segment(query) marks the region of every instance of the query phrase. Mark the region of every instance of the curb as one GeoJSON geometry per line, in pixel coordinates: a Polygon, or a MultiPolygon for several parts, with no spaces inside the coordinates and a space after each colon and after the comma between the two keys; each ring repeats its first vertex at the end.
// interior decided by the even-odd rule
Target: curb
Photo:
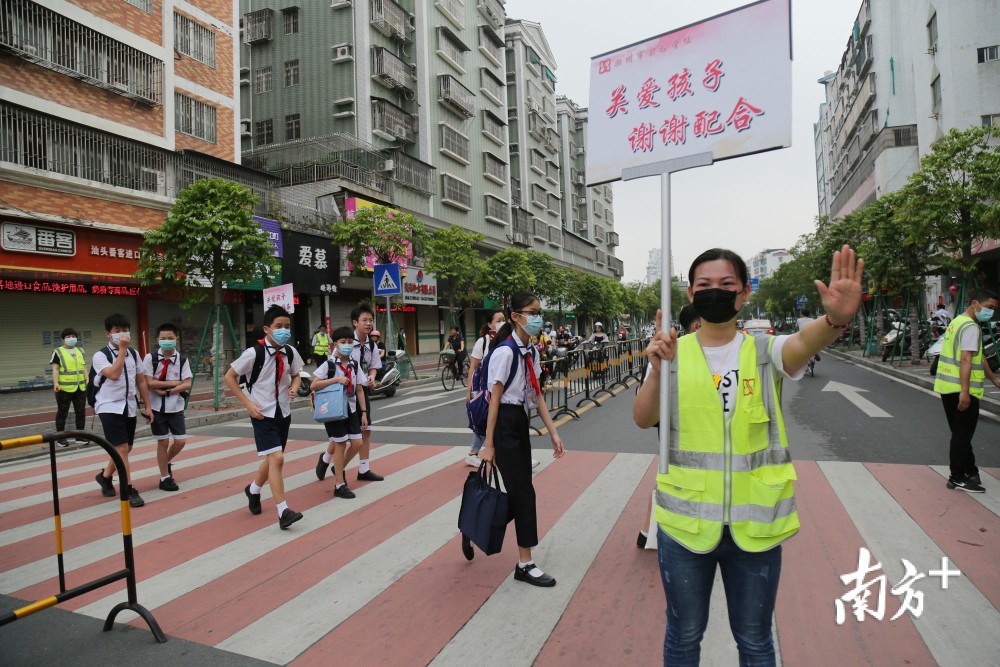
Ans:
{"type": "MultiPolygon", "coordinates": [[[[187,429],[210,426],[237,420],[247,417],[245,412],[240,406],[222,411],[196,415],[185,415],[185,424],[187,429]]],[[[47,455],[49,450],[48,444],[42,444],[14,450],[5,456],[0,456],[0,465],[47,455]]],[[[404,380],[398,391],[408,388],[417,387],[439,382],[439,377],[430,376],[416,380],[404,380]]],[[[137,426],[135,439],[150,437],[151,433],[150,426],[143,423],[137,426]]],[[[305,397],[296,397],[290,404],[292,410],[309,405],[309,399],[305,397]]],[[[57,453],[62,452],[72,452],[91,446],[73,444],[68,447],[57,449],[57,453]]],[[[41,433],[51,432],[51,428],[41,428],[41,433]]]]}
{"type": "MultiPolygon", "coordinates": [[[[893,365],[886,365],[868,358],[855,356],[841,351],[828,348],[824,352],[863,369],[890,377],[890,378],[928,391],[933,393],[934,381],[930,379],[904,371],[893,365]]],[[[980,412],[1000,421],[1000,401],[985,396],[980,402],[980,412]]]]}

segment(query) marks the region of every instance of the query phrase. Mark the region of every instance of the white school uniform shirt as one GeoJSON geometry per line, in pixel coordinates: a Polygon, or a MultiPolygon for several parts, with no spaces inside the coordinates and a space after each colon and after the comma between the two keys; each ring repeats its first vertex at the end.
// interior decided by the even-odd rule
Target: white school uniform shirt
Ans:
{"type": "MultiPolygon", "coordinates": [[[[276,353],[277,349],[271,345],[270,339],[264,338],[264,363],[259,376],[250,392],[250,399],[259,406],[263,415],[270,418],[275,417],[275,407],[280,406],[282,417],[288,417],[290,413],[290,399],[288,393],[293,377],[298,376],[303,367],[302,356],[293,347],[294,360],[285,359],[285,369],[280,380],[276,398],[275,393],[276,353]]],[[[253,346],[246,350],[230,365],[238,375],[250,376],[256,356],[255,350],[253,346]]]]}
{"type": "Polygon", "coordinates": [[[489,342],[492,340],[488,335],[478,338],[473,347],[471,354],[472,357],[481,361],[484,358],[487,351],[489,342]]]}
{"type": "MultiPolygon", "coordinates": [[[[517,344],[518,348],[517,369],[513,380],[504,392],[501,399],[501,404],[524,405],[526,392],[531,385],[525,374],[525,363],[523,358],[526,352],[531,353],[531,364],[536,380],[541,376],[541,368],[537,349],[533,346],[525,346],[518,337],[514,335],[513,339],[517,344]]],[[[513,352],[508,346],[498,343],[498,347],[493,351],[490,358],[487,379],[487,387],[491,389],[498,381],[502,386],[507,380],[514,360],[513,352]]]]}
{"type": "MultiPolygon", "coordinates": [[[[319,365],[313,373],[313,378],[319,380],[324,380],[333,377],[340,377],[345,376],[345,372],[340,368],[341,360],[336,355],[328,358],[327,362],[319,365]],[[329,374],[329,369],[333,368],[334,373],[331,377],[329,374]]],[[[353,413],[357,411],[357,402],[356,393],[353,387],[348,396],[349,411],[353,413]]],[[[352,369],[352,382],[357,385],[360,370],[357,364],[353,359],[348,359],[348,363],[352,369]]]]}
{"type": "Polygon", "coordinates": [[[134,418],[137,414],[136,385],[138,367],[135,360],[139,354],[133,356],[131,347],[127,353],[122,373],[116,381],[102,375],[103,369],[111,367],[119,354],[118,347],[109,344],[105,349],[111,350],[113,362],[109,362],[103,351],[99,349],[93,356],[92,365],[96,375],[94,379],[95,387],[100,383],[100,388],[96,394],[94,411],[99,414],[103,413],[123,415],[134,418]]]}
{"type": "MultiPolygon", "coordinates": [[[[162,362],[166,360],[170,362],[167,368],[166,381],[183,381],[192,377],[189,360],[185,357],[183,367],[179,367],[180,354],[175,350],[171,356],[165,356],[162,348],[159,352],[160,357],[155,370],[152,365],[152,353],[146,355],[142,362],[141,369],[142,374],[155,380],[159,379],[161,374],[162,362]]],[[[160,396],[154,389],[150,388],[149,393],[150,407],[153,412],[163,411],[167,413],[176,413],[184,410],[184,398],[179,394],[173,393],[168,396],[160,396]]]]}
{"type": "MultiPolygon", "coordinates": [[[[358,369],[364,369],[366,362],[368,365],[368,369],[381,369],[383,365],[376,346],[375,350],[370,349],[371,341],[367,336],[363,344],[358,335],[357,330],[354,333],[354,349],[350,358],[357,364],[358,369]]],[[[362,370],[359,375],[359,385],[365,387],[369,386],[367,371],[362,370]]],[[[331,345],[331,351],[334,344],[331,345]]]]}

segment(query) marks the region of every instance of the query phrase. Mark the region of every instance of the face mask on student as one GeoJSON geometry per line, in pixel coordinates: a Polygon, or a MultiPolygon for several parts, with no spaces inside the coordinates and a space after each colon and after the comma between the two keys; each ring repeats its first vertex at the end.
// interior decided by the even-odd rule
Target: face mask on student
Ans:
{"type": "Polygon", "coordinates": [[[69,347],[75,347],[79,340],[75,337],[68,337],[64,339],[64,344],[69,347]]]}
{"type": "Polygon", "coordinates": [[[271,336],[275,343],[282,345],[286,344],[291,338],[291,333],[290,329],[271,329],[271,336]]]}
{"type": "Polygon", "coordinates": [[[126,338],[130,337],[128,330],[123,332],[117,332],[111,334],[111,341],[114,345],[118,345],[120,341],[120,338],[123,334],[126,338]]]}
{"type": "Polygon", "coordinates": [[[736,317],[738,311],[735,306],[736,300],[740,292],[731,290],[716,288],[709,288],[694,292],[693,299],[694,309],[702,320],[712,323],[724,323],[736,317]]]}
{"type": "Polygon", "coordinates": [[[158,341],[161,349],[165,351],[173,351],[176,347],[176,340],[172,339],[161,339],[158,341]]]}
{"type": "Polygon", "coordinates": [[[531,315],[526,317],[526,323],[522,327],[529,336],[537,335],[541,331],[543,320],[542,315],[531,315]]]}
{"type": "Polygon", "coordinates": [[[341,355],[345,357],[349,357],[353,353],[354,345],[352,344],[338,344],[338,350],[341,355]]]}

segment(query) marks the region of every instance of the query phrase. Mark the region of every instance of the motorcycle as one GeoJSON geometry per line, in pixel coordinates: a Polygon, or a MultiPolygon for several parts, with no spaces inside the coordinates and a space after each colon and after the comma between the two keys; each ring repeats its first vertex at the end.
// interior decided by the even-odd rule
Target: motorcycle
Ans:
{"type": "MultiPolygon", "coordinates": [[[[880,344],[882,352],[881,358],[883,362],[887,361],[890,357],[899,352],[899,346],[902,346],[902,356],[911,356],[911,337],[909,327],[906,322],[895,320],[890,323],[890,328],[881,339],[880,344]]],[[[932,343],[932,327],[926,322],[921,322],[919,333],[919,358],[924,357],[932,343]]]]}
{"type": "Polygon", "coordinates": [[[397,364],[402,361],[406,355],[405,351],[399,350],[397,351],[389,351],[383,359],[383,363],[382,368],[378,369],[375,374],[374,384],[369,387],[368,392],[369,397],[383,396],[388,397],[394,396],[402,381],[402,377],[397,364]]]}

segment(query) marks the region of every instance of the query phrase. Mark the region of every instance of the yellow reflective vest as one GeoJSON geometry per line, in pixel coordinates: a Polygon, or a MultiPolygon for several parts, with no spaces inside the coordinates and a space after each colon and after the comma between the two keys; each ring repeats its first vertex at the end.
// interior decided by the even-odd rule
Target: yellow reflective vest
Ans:
{"type": "MultiPolygon", "coordinates": [[[[934,391],[941,394],[961,393],[960,371],[961,349],[961,339],[964,332],[970,327],[979,327],[978,323],[964,314],[955,318],[948,326],[944,335],[935,378],[934,391]]],[[[969,388],[970,395],[980,399],[984,397],[984,389],[985,377],[982,340],[980,332],[978,350],[973,354],[969,388]]]]}
{"type": "Polygon", "coordinates": [[[679,338],[676,361],[671,366],[671,413],[667,473],[657,475],[656,521],[667,534],[693,552],[710,553],[721,541],[723,526],[728,523],[734,541],[743,550],[753,552],[768,550],[796,533],[800,525],[794,495],[795,471],[791,461],[780,405],[781,382],[770,361],[769,352],[774,339],[770,336],[744,337],[740,349],[738,385],[731,418],[727,421],[712,375],[696,334],[679,338]]]}
{"type": "Polygon", "coordinates": [[[68,350],[60,346],[55,351],[59,361],[59,388],[61,392],[72,393],[78,391],[84,391],[86,387],[86,358],[82,350],[78,348],[68,350]]]}
{"type": "Polygon", "coordinates": [[[327,355],[330,344],[330,337],[325,333],[317,332],[314,337],[315,345],[314,343],[313,350],[314,354],[319,355],[327,355]]]}

